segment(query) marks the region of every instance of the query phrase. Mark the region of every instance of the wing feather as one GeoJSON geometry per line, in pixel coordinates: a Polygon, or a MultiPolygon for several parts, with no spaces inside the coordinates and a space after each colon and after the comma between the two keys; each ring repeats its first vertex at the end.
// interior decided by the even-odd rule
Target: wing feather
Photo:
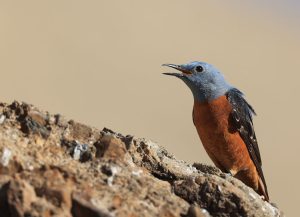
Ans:
{"type": "Polygon", "coordinates": [[[246,145],[251,158],[255,165],[259,175],[263,182],[267,194],[267,188],[265,180],[262,169],[262,163],[259,149],[254,129],[253,125],[252,116],[256,114],[254,110],[243,97],[243,93],[237,89],[233,88],[226,93],[226,97],[232,106],[231,120],[233,129],[239,133],[246,145]]]}

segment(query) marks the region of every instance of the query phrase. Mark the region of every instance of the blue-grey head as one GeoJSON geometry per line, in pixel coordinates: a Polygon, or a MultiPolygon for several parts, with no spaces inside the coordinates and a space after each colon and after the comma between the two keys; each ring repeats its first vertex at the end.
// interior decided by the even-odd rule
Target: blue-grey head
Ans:
{"type": "Polygon", "coordinates": [[[234,87],[227,83],[223,75],[213,66],[207,63],[203,62],[199,62],[195,61],[196,62],[191,62],[187,64],[178,65],[172,64],[163,64],[163,66],[167,66],[175,69],[181,72],[179,73],[165,73],[163,74],[174,76],[179,78],[184,81],[191,90],[193,94],[195,100],[202,102],[210,101],[215,99],[225,94],[229,90],[234,87]]]}

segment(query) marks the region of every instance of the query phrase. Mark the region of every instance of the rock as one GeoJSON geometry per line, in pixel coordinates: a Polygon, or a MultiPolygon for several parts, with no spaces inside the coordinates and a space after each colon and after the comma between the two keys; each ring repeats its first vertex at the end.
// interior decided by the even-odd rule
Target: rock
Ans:
{"type": "Polygon", "coordinates": [[[205,209],[201,209],[200,207],[195,205],[191,205],[189,208],[189,209],[187,213],[186,217],[210,217],[210,215],[208,213],[205,209]]]}
{"type": "Polygon", "coordinates": [[[10,149],[9,149],[5,147],[4,147],[0,162],[2,166],[6,167],[7,166],[8,166],[11,156],[12,153],[11,153],[10,149]]]}
{"type": "Polygon", "coordinates": [[[5,109],[6,113],[8,117],[13,117],[18,121],[20,125],[21,131],[28,135],[31,134],[36,134],[41,136],[44,138],[48,138],[49,135],[51,130],[50,126],[48,124],[49,120],[48,122],[47,116],[43,113],[33,108],[34,107],[25,103],[20,103],[16,101],[15,101],[5,109]]]}
{"type": "Polygon", "coordinates": [[[123,160],[127,151],[126,152],[126,147],[124,143],[119,139],[113,136],[104,134],[99,141],[94,144],[97,150],[96,155],[96,157],[101,158],[105,158],[113,160],[123,160]]]}
{"type": "Polygon", "coordinates": [[[3,124],[6,118],[5,115],[0,113],[0,125],[3,124]]]}
{"type": "Polygon", "coordinates": [[[74,149],[73,152],[73,157],[75,160],[79,160],[83,162],[84,162],[90,159],[91,154],[90,154],[88,145],[86,144],[77,144],[74,149]]]}
{"type": "Polygon", "coordinates": [[[31,204],[37,200],[37,198],[33,187],[28,183],[24,180],[21,179],[17,176],[16,178],[10,181],[9,186],[7,192],[7,200],[11,216],[22,217],[26,213],[30,212],[31,208],[31,204]]]}
{"type": "Polygon", "coordinates": [[[75,140],[76,141],[71,141],[63,140],[62,144],[68,149],[68,151],[73,158],[73,159],[78,160],[81,162],[85,162],[89,160],[92,160],[93,156],[93,153],[91,152],[95,152],[94,148],[89,146],[88,144],[82,144],[75,140]]]}
{"type": "Polygon", "coordinates": [[[79,194],[74,194],[72,204],[73,204],[71,212],[74,217],[88,217],[86,216],[93,217],[112,217],[114,216],[110,214],[106,211],[104,211],[98,208],[88,201],[83,199],[83,197],[79,194]]]}
{"type": "Polygon", "coordinates": [[[149,140],[126,136],[105,128],[102,131],[74,121],[69,121],[60,115],[52,115],[28,104],[15,101],[11,104],[0,103],[0,121],[3,113],[5,118],[0,127],[0,197],[1,217],[24,216],[34,216],[47,217],[54,216],[81,217],[85,216],[106,217],[140,216],[179,217],[240,216],[283,216],[279,209],[269,203],[264,201],[251,189],[238,180],[223,173],[217,168],[199,163],[189,164],[177,159],[165,149],[156,143],[149,140]]]}
{"type": "Polygon", "coordinates": [[[78,123],[72,120],[70,121],[69,122],[69,136],[76,140],[82,141],[87,139],[91,137],[92,135],[92,129],[89,127],[83,124],[78,123]]]}

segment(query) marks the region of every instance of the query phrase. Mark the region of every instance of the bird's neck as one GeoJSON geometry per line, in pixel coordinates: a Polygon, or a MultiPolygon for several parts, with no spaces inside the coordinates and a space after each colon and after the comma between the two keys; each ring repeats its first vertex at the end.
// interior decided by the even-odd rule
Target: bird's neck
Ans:
{"type": "Polygon", "coordinates": [[[191,88],[194,98],[194,100],[201,103],[206,102],[210,102],[220,97],[225,95],[228,90],[231,89],[231,86],[227,85],[229,86],[224,86],[213,89],[202,87],[195,87],[191,88]]]}

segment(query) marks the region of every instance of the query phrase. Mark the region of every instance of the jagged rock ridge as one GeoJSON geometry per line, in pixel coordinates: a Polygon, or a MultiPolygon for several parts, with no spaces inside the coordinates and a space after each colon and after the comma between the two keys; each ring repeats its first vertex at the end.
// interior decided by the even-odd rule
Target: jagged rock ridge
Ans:
{"type": "Polygon", "coordinates": [[[145,216],[183,217],[212,216],[284,216],[277,208],[261,199],[255,192],[236,179],[220,172],[217,168],[200,164],[190,165],[177,159],[162,147],[152,141],[119,134],[107,129],[100,130],[66,119],[60,115],[52,115],[25,103],[14,102],[9,105],[4,103],[0,103],[0,198],[1,216],[5,217],[16,216],[70,216],[78,217],[93,216],[97,217],[128,216],[134,217],[145,216]]]}

